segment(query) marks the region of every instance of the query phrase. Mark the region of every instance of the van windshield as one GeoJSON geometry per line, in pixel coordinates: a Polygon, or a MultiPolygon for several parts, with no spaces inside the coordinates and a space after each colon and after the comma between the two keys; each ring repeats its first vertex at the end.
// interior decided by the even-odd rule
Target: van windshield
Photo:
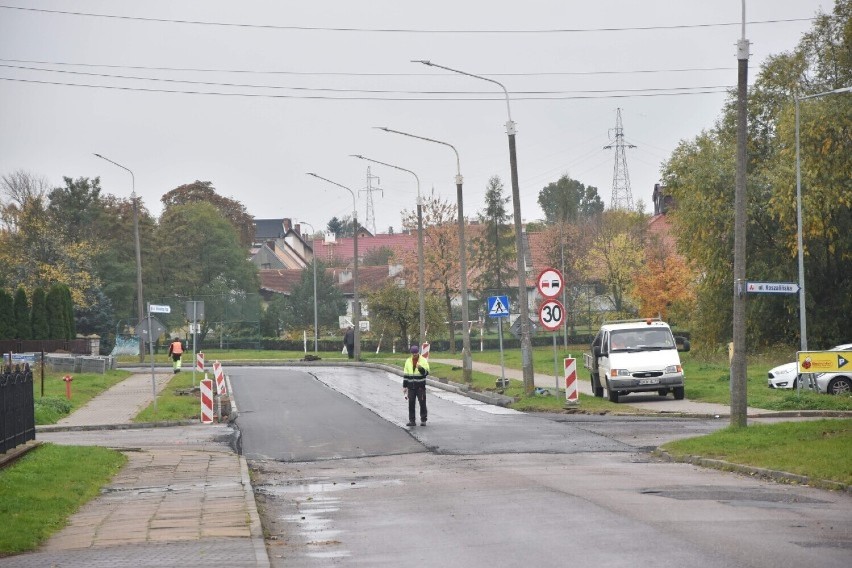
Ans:
{"type": "Polygon", "coordinates": [[[675,343],[672,335],[669,330],[656,328],[658,329],[644,329],[616,330],[611,332],[610,343],[610,351],[638,351],[671,349],[675,349],[675,343]]]}

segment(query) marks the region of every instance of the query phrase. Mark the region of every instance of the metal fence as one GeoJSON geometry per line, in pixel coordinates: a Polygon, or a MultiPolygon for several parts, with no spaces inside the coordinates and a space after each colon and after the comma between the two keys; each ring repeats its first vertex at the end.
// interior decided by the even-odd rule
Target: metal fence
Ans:
{"type": "Polygon", "coordinates": [[[0,374],[0,453],[4,453],[9,450],[27,442],[35,439],[35,427],[33,383],[33,374],[28,364],[22,366],[18,365],[14,367],[6,366],[0,374]]]}
{"type": "Polygon", "coordinates": [[[90,354],[91,348],[91,340],[83,338],[66,340],[0,340],[0,353],[8,353],[45,352],[49,353],[58,352],[64,352],[76,354],[90,354]]]}

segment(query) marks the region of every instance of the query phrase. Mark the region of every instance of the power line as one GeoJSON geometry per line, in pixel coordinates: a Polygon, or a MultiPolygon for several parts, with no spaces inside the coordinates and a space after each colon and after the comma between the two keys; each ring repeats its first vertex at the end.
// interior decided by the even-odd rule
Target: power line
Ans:
{"type": "MultiPolygon", "coordinates": [[[[490,91],[421,91],[366,89],[336,88],[325,88],[290,86],[202,81],[136,76],[86,72],[12,65],[0,64],[0,68],[6,68],[33,71],[115,79],[136,80],[211,86],[268,89],[283,89],[299,91],[335,92],[344,93],[397,94],[435,95],[477,95],[490,94],[490,91]]],[[[723,89],[734,88],[730,85],[710,85],[693,87],[665,87],[643,88],[573,90],[565,91],[556,90],[550,91],[512,91],[518,95],[561,95],[575,93],[649,92],[693,90],[698,89],[723,89]]]]}
{"type": "MultiPolygon", "coordinates": [[[[227,69],[122,65],[31,60],[0,58],[1,62],[48,65],[93,67],[162,71],[203,72],[246,74],[273,74],[304,76],[386,77],[390,77],[456,76],[452,73],[402,73],[380,72],[327,72],[235,69],[227,69]]],[[[614,70],[538,72],[527,72],[481,73],[490,76],[573,76],[596,75],[642,74],[719,71],[735,71],[735,65],[726,67],[706,67],[663,69],[614,70]]]]}
{"type": "MultiPolygon", "coordinates": [[[[2,81],[49,85],[91,88],[141,92],[221,96],[285,99],[349,100],[404,101],[483,101],[504,100],[496,94],[492,97],[395,97],[305,95],[226,92],[166,89],[73,83],[28,79],[0,77],[2,81]]],[[[640,92],[620,94],[567,95],[563,96],[516,96],[512,100],[572,100],[641,97],[670,96],[702,94],[716,94],[728,92],[729,88],[697,87],[706,90],[667,92],[640,92]]]]}
{"type": "MultiPolygon", "coordinates": [[[[16,10],[41,13],[159,23],[168,23],[273,30],[375,33],[445,34],[535,34],[646,31],[742,26],[742,22],[718,22],[714,23],[621,27],[585,28],[563,28],[528,30],[510,29],[473,30],[469,29],[443,29],[384,28],[333,27],[315,26],[291,26],[268,24],[258,24],[144,17],[73,11],[67,11],[15,6],[0,5],[0,9],[16,10]]],[[[753,21],[746,23],[754,25],[809,21],[814,18],[791,18],[753,21]]]]}

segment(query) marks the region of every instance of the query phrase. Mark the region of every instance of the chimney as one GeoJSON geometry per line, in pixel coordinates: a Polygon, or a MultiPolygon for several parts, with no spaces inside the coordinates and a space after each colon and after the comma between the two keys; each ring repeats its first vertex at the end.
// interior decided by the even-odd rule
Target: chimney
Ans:
{"type": "Polygon", "coordinates": [[[284,233],[288,232],[292,227],[292,222],[290,218],[285,218],[282,220],[282,224],[284,229],[284,233]]]}

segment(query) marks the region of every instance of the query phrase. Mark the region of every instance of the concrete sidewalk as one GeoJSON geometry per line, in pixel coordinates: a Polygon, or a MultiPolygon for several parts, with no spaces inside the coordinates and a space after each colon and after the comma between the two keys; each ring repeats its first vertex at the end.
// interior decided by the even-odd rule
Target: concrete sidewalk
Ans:
{"type": "MultiPolygon", "coordinates": [[[[0,559],[0,567],[127,567],[142,568],[215,565],[238,567],[270,566],[245,459],[233,451],[229,445],[234,433],[230,426],[219,424],[147,428],[131,427],[130,420],[153,400],[151,372],[136,374],[98,396],[56,426],[37,428],[36,440],[64,444],[105,446],[120,449],[128,458],[127,464],[97,498],[87,504],[71,517],[67,526],[52,537],[36,552],[0,559]]],[[[164,388],[172,374],[160,372],[154,376],[158,391],[164,388]]]]}

